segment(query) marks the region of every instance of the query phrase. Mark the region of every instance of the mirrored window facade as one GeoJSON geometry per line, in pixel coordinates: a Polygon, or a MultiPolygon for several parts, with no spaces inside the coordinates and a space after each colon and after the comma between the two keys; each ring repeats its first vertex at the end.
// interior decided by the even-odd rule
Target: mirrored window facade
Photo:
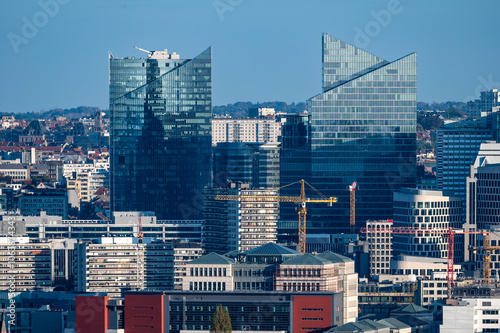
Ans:
{"type": "Polygon", "coordinates": [[[211,84],[211,49],[209,48],[193,59],[188,60],[167,56],[155,58],[154,54],[146,59],[120,58],[110,58],[110,104],[111,126],[111,210],[116,211],[154,211],[158,219],[197,219],[201,217],[201,190],[210,183],[212,89],[211,84]]]}

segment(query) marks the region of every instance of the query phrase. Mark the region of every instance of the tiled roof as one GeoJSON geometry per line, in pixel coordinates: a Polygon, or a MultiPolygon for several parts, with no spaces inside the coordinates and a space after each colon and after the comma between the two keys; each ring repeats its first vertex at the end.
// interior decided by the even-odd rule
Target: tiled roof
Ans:
{"type": "Polygon", "coordinates": [[[270,243],[265,244],[247,251],[243,253],[247,255],[249,254],[254,255],[271,255],[292,254],[290,255],[296,254],[300,254],[300,252],[291,249],[277,244],[275,243],[270,242],[270,243]]]}
{"type": "Polygon", "coordinates": [[[303,254],[303,255],[290,259],[282,263],[281,265],[327,265],[332,263],[330,261],[320,257],[311,255],[312,254],[303,254]]]}
{"type": "Polygon", "coordinates": [[[225,265],[234,264],[235,262],[231,259],[213,252],[193,260],[187,263],[189,265],[225,265]]]}
{"type": "Polygon", "coordinates": [[[333,263],[346,262],[353,262],[353,260],[352,259],[342,255],[334,253],[330,251],[326,251],[322,253],[317,255],[317,257],[320,257],[330,261],[333,263]]]}

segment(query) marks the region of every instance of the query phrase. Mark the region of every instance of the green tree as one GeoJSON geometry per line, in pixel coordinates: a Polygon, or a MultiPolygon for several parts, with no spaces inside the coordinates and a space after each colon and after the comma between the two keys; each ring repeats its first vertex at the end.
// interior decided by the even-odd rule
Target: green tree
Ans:
{"type": "Polygon", "coordinates": [[[228,310],[223,308],[223,307],[220,303],[217,307],[216,312],[212,315],[210,332],[213,333],[232,333],[232,328],[231,321],[228,310]]]}

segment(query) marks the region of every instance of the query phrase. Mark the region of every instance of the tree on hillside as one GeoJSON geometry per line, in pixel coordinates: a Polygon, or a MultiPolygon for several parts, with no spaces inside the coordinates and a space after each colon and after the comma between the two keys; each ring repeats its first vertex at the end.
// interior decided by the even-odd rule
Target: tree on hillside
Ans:
{"type": "Polygon", "coordinates": [[[212,316],[210,329],[210,333],[232,333],[232,328],[231,321],[228,310],[223,308],[223,307],[220,303],[217,307],[216,311],[212,316]]]}

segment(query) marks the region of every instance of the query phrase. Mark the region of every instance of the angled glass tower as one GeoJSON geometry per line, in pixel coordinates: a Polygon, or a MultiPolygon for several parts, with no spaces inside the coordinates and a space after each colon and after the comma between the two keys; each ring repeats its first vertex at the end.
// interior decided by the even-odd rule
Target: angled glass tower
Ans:
{"type": "Polygon", "coordinates": [[[324,33],[323,38],[323,92],[309,99],[310,111],[309,147],[310,151],[310,183],[325,195],[338,197],[339,202],[330,207],[317,204],[308,206],[307,225],[307,233],[330,233],[349,232],[349,196],[348,185],[356,181],[358,185],[356,193],[356,231],[365,224],[366,220],[387,219],[393,217],[393,192],[403,187],[414,187],[416,183],[416,54],[412,53],[392,62],[380,58],[324,33]]]}
{"type": "Polygon", "coordinates": [[[209,48],[193,59],[181,59],[176,53],[168,54],[167,50],[150,52],[147,59],[121,58],[110,57],[111,177],[111,211],[154,211],[158,219],[201,219],[201,190],[210,183],[211,135],[211,99],[212,95],[211,80],[211,49],[209,48]]]}

